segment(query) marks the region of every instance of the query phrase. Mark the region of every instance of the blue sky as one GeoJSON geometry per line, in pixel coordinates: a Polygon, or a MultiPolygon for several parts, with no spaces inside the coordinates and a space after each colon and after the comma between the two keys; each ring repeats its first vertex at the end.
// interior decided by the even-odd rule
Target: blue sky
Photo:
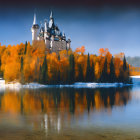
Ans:
{"type": "Polygon", "coordinates": [[[140,56],[140,8],[127,6],[123,7],[119,6],[119,7],[102,6],[104,7],[77,8],[78,7],[68,8],[60,8],[55,7],[37,8],[29,8],[23,10],[19,8],[6,8],[0,9],[0,41],[2,45],[6,45],[11,44],[11,45],[18,44],[22,42],[29,41],[31,42],[31,28],[33,21],[34,10],[36,11],[38,24],[46,18],[49,19],[50,10],[53,10],[55,21],[59,28],[66,33],[66,36],[71,38],[72,42],[72,50],[83,45],[86,47],[86,52],[93,53],[98,53],[99,48],[109,48],[110,52],[114,54],[116,53],[123,52],[128,56],[140,56]]]}

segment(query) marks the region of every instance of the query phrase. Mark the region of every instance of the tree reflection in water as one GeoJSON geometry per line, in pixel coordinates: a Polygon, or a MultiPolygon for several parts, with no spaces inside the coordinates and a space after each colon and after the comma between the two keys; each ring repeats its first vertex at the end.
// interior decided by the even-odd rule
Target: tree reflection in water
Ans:
{"type": "Polygon", "coordinates": [[[124,106],[131,100],[130,87],[124,87],[122,88],[111,88],[89,89],[81,89],[67,88],[39,89],[35,90],[23,89],[20,91],[15,91],[7,90],[2,94],[0,94],[0,111],[6,114],[15,115],[25,117],[32,116],[30,120],[29,118],[28,120],[24,119],[25,123],[32,124],[33,124],[34,128],[44,128],[48,131],[49,130],[54,129],[58,131],[64,126],[63,123],[68,122],[66,123],[71,123],[72,119],[70,118],[75,117],[80,117],[86,113],[87,115],[92,111],[96,111],[101,112],[99,111],[107,110],[111,113],[111,109],[115,106],[124,106]]]}

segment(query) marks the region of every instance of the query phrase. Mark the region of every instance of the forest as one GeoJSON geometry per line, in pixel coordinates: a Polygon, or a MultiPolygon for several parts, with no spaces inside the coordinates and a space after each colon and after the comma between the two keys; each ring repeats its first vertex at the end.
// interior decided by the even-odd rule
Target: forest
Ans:
{"type": "Polygon", "coordinates": [[[0,45],[0,77],[4,78],[7,83],[12,81],[19,82],[23,84],[33,82],[37,82],[43,84],[72,84],[76,82],[90,82],[111,83],[116,82],[131,83],[132,81],[128,74],[130,74],[129,69],[129,65],[126,60],[124,53],[120,53],[113,56],[107,48],[100,48],[98,54],[99,55],[93,54],[85,53],[85,46],[79,47],[74,51],[70,50],[63,50],[58,53],[51,53],[47,50],[43,41],[36,42],[32,45],[28,42],[16,45],[10,46],[12,45],[4,46],[0,45]]]}

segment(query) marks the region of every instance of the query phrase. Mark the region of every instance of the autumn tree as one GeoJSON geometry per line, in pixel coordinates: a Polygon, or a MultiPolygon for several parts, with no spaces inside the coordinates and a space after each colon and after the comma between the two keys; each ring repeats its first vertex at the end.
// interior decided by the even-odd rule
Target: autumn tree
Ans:
{"type": "Polygon", "coordinates": [[[85,54],[85,48],[84,46],[77,48],[74,52],[70,49],[71,50],[63,50],[58,53],[53,52],[51,53],[47,51],[44,41],[36,41],[31,46],[30,42],[23,43],[11,46],[12,45],[4,46],[0,46],[0,76],[4,75],[5,82],[17,81],[22,83],[37,82],[44,84],[71,84],[75,82],[117,82],[130,83],[129,72],[129,67],[127,63],[125,58],[124,53],[117,54],[114,58],[107,48],[105,49],[103,48],[99,49],[99,55],[89,54],[85,54]]]}

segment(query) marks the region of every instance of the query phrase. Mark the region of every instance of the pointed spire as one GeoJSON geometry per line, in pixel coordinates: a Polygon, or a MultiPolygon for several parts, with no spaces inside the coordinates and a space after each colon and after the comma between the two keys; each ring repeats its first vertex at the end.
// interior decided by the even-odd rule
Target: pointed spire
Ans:
{"type": "Polygon", "coordinates": [[[33,25],[37,24],[36,18],[36,14],[34,14],[34,16],[33,25]]]}
{"type": "Polygon", "coordinates": [[[50,15],[50,19],[53,18],[53,12],[51,11],[50,15]]]}

